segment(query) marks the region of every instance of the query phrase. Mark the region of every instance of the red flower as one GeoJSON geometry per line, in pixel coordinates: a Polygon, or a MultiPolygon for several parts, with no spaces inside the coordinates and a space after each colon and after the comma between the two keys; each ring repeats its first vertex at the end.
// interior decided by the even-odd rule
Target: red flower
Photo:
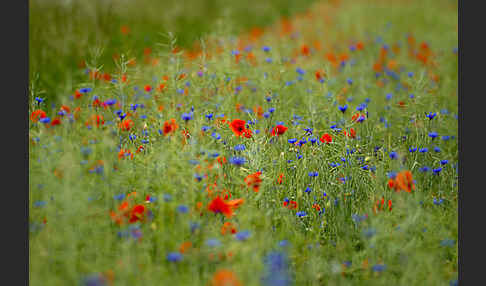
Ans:
{"type": "Polygon", "coordinates": [[[36,110],[31,113],[30,120],[34,122],[37,122],[39,119],[44,118],[46,117],[46,113],[42,110],[36,110]]]}
{"type": "Polygon", "coordinates": [[[254,192],[258,192],[259,190],[260,185],[262,181],[261,177],[260,179],[261,171],[254,173],[247,176],[244,180],[248,187],[249,187],[253,188],[254,192]]]}
{"type": "Polygon", "coordinates": [[[221,213],[227,217],[231,217],[233,214],[233,210],[243,203],[243,199],[232,200],[230,201],[225,201],[217,195],[216,199],[215,197],[208,206],[208,210],[209,210],[215,213],[221,213]]]}
{"type": "Polygon", "coordinates": [[[282,125],[276,125],[272,130],[271,135],[274,136],[279,136],[284,134],[288,129],[289,128],[282,125]]]}
{"type": "Polygon", "coordinates": [[[52,126],[60,125],[61,123],[61,122],[60,118],[57,117],[53,119],[51,123],[52,126]]]}
{"type": "Polygon", "coordinates": [[[324,133],[320,139],[321,142],[324,143],[328,144],[333,141],[332,140],[331,134],[330,136],[328,133],[327,133],[325,133],[325,135],[324,133]]]}
{"type": "Polygon", "coordinates": [[[285,174],[281,173],[278,178],[277,181],[278,184],[282,184],[284,175],[285,174]]]}
{"type": "Polygon", "coordinates": [[[297,209],[298,205],[296,201],[288,201],[290,202],[284,201],[283,206],[289,209],[297,209]]]}
{"type": "Polygon", "coordinates": [[[172,132],[174,132],[178,129],[178,125],[176,123],[175,119],[172,118],[169,124],[169,121],[165,121],[163,127],[163,134],[166,135],[172,132]]]}
{"type": "MultiPolygon", "coordinates": [[[[239,137],[244,133],[245,133],[246,128],[245,127],[246,122],[243,120],[237,119],[235,119],[230,123],[230,127],[234,134],[238,137],[239,137]]],[[[251,134],[250,132],[250,136],[251,138],[251,134]]]]}
{"type": "Polygon", "coordinates": [[[150,92],[152,89],[153,88],[149,85],[146,85],[144,88],[144,89],[146,92],[150,92]]]}
{"type": "Polygon", "coordinates": [[[351,128],[348,134],[346,131],[344,131],[344,135],[351,138],[355,138],[356,136],[356,132],[354,128],[351,128]]]}
{"type": "Polygon", "coordinates": [[[134,123],[131,119],[124,119],[120,124],[120,128],[124,131],[128,131],[133,127],[134,123]]]}
{"type": "Polygon", "coordinates": [[[129,223],[133,223],[139,221],[143,221],[145,212],[146,210],[144,205],[140,204],[139,205],[135,205],[132,209],[130,213],[130,216],[129,223]]]}

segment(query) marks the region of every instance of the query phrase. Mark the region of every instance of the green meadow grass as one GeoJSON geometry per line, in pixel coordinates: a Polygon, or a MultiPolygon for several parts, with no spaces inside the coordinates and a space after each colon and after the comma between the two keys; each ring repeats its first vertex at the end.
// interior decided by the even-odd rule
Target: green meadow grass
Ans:
{"type": "MultiPolygon", "coordinates": [[[[311,6],[312,18],[300,17],[293,25],[298,34],[279,37],[280,26],[268,23],[282,13],[292,14],[302,8],[295,4],[284,10],[269,10],[268,15],[251,19],[243,15],[230,19],[221,1],[213,1],[211,6],[182,13],[177,10],[199,1],[165,4],[145,2],[119,10],[75,1],[69,14],[56,14],[67,8],[53,8],[46,3],[31,1],[30,72],[39,75],[39,79],[32,78],[30,112],[41,108],[53,120],[62,104],[81,108],[75,117],[63,116],[61,125],[47,127],[41,122],[31,122],[29,130],[29,279],[30,285],[87,285],[84,279],[102,273],[113,272],[112,285],[210,285],[214,273],[221,269],[232,270],[242,285],[451,285],[457,278],[457,202],[458,124],[457,119],[458,56],[452,50],[457,47],[457,5],[450,1],[359,1],[343,0],[311,6]],[[399,74],[401,84],[409,84],[409,90],[395,90],[397,81],[387,74],[388,83],[380,88],[372,67],[384,43],[391,47],[399,43],[400,53],[390,55],[403,69],[399,74]],[[113,197],[133,193],[136,203],[144,204],[154,217],[146,222],[119,226],[110,219],[110,211],[117,209],[121,202],[113,197]],[[258,65],[253,66],[243,58],[237,65],[231,51],[237,50],[236,33],[256,24],[266,24],[271,28],[252,45],[258,65]],[[231,218],[209,212],[206,188],[215,182],[218,190],[230,190],[232,199],[245,199],[231,218]],[[438,67],[429,68],[407,55],[407,33],[413,33],[417,43],[428,42],[438,67]],[[185,46],[203,32],[203,44],[212,55],[187,63],[182,55],[170,53],[173,45],[185,46]],[[289,277],[289,283],[266,283],[261,280],[270,270],[264,259],[274,251],[288,256],[288,266],[270,276],[280,278],[289,277]],[[215,123],[222,113],[226,119],[255,120],[252,138],[237,138],[227,126],[215,123]],[[387,186],[389,173],[411,170],[416,190],[396,192],[387,186]],[[92,80],[76,64],[80,58],[119,80],[115,83],[92,80]],[[130,57],[143,54],[144,47],[151,47],[160,60],[160,66],[126,64],[130,57]],[[335,70],[324,55],[331,50],[337,53],[349,53],[350,59],[342,69],[335,70]],[[261,170],[263,180],[258,194],[245,186],[244,177],[261,170]],[[221,235],[221,228],[229,220],[239,232],[249,230],[250,236],[242,242],[231,234],[221,235]],[[135,125],[129,132],[119,129],[118,108],[130,113],[135,125]],[[307,57],[293,54],[305,43],[310,46],[316,38],[322,43],[322,49],[307,57]],[[168,261],[167,256],[187,240],[193,244],[179,262],[168,261]],[[249,109],[259,106],[265,111],[276,108],[267,119],[235,108],[238,103],[249,109]],[[178,132],[167,136],[160,134],[164,122],[172,118],[179,124],[178,132]],[[350,118],[367,98],[366,121],[354,124],[350,118]],[[157,14],[165,6],[171,7],[160,21],[185,16],[161,31],[157,14]],[[124,106],[90,107],[95,94],[101,101],[115,99],[124,106]],[[289,130],[279,137],[271,137],[268,133],[281,120],[289,130]],[[169,75],[166,91],[144,92],[144,86],[158,87],[164,75],[169,75]],[[87,127],[85,123],[96,113],[106,120],[102,127],[87,127]],[[359,138],[347,138],[329,127],[335,124],[347,132],[353,126],[359,138]],[[118,234],[135,226],[142,234],[140,240],[118,234]],[[78,99],[69,99],[75,90],[88,87],[93,89],[78,99]],[[46,17],[53,17],[54,24],[42,32],[38,25],[46,17]],[[128,38],[118,34],[121,23],[130,26],[132,35],[128,38]],[[119,148],[131,150],[134,159],[118,159],[119,148]],[[284,198],[298,202],[298,210],[283,208],[284,198]],[[313,73],[320,68],[327,73],[324,83],[317,81],[313,73]],[[348,46],[362,40],[365,49],[350,53],[348,46]],[[247,161],[240,167],[228,162],[235,156],[244,157],[247,161]],[[323,144],[318,140],[325,132],[332,135],[332,144],[323,144]],[[155,36],[172,28],[178,39],[155,36]],[[385,209],[374,213],[373,207],[383,196],[385,209]],[[222,24],[212,20],[209,7],[216,8],[214,18],[224,15],[222,24]],[[308,140],[300,147],[287,142],[292,138],[308,140]],[[180,116],[191,111],[194,106],[193,118],[185,123],[180,116]],[[442,160],[448,160],[439,175],[432,174],[442,160]],[[429,149],[427,153],[409,152],[412,146],[429,149]],[[89,27],[107,27],[105,32],[90,33],[89,27]],[[440,77],[438,85],[431,82],[429,70],[440,77]],[[229,161],[219,166],[213,153],[229,161]],[[219,56],[213,51],[218,42],[224,50],[219,56]],[[245,151],[234,151],[234,145],[245,144],[245,151]],[[129,106],[136,103],[145,105],[132,112],[129,106]],[[191,134],[183,145],[182,129],[191,134]],[[103,53],[97,57],[93,47],[103,47],[103,53]],[[113,62],[112,51],[120,53],[120,60],[113,62]],[[111,13],[116,21],[107,20],[102,13],[111,13]],[[431,121],[424,115],[430,112],[438,113],[431,121]],[[324,210],[321,214],[311,207],[316,203],[324,210]],[[188,206],[188,213],[177,211],[180,205],[188,206]],[[337,108],[347,103],[350,107],[343,113],[337,108]],[[300,81],[296,68],[306,70],[300,81]],[[125,73],[129,81],[125,84],[118,79],[125,73]],[[147,195],[157,199],[151,203],[144,203],[147,195]],[[220,244],[213,247],[207,243],[216,238],[220,244]],[[198,182],[194,174],[209,175],[198,182]],[[304,135],[307,127],[313,128],[313,135],[304,135]],[[276,184],[279,174],[284,174],[282,184],[276,184]],[[429,132],[437,132],[439,138],[428,137],[429,132]],[[392,201],[392,211],[386,209],[388,199],[392,201]],[[240,77],[248,78],[247,83],[237,83],[240,77]],[[38,105],[34,97],[47,98],[38,105]],[[297,211],[305,211],[307,216],[297,217],[297,211]],[[220,141],[210,136],[213,132],[221,136],[220,141]],[[271,52],[261,51],[264,45],[271,47],[271,52]],[[349,90],[342,96],[338,96],[344,86],[349,90]],[[431,167],[427,173],[419,171],[424,166],[431,167]],[[178,90],[188,89],[188,95],[181,95],[178,90]],[[397,153],[398,159],[389,158],[392,151],[397,153]],[[61,27],[69,32],[59,37],[61,27]],[[318,172],[318,177],[310,177],[308,172],[318,172]],[[206,119],[206,114],[213,114],[212,122],[206,119]],[[378,272],[377,265],[385,265],[384,270],[378,272]],[[397,107],[400,101],[405,102],[405,108],[397,107]],[[95,169],[100,159],[104,167],[95,169]],[[318,143],[308,142],[314,136],[318,143]],[[145,150],[136,153],[141,144],[145,150]],[[50,44],[44,40],[52,35],[50,44]],[[188,76],[177,79],[182,72],[188,76]],[[454,136],[443,141],[442,136],[454,136]]],[[[235,1],[234,14],[257,6],[235,1]]],[[[285,1],[276,1],[276,6],[284,7],[285,1]]]]}

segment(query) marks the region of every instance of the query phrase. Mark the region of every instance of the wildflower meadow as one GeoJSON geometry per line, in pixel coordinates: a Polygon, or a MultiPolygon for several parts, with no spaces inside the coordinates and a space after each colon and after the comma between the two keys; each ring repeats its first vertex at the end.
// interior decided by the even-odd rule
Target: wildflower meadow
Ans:
{"type": "MultiPolygon", "coordinates": [[[[47,45],[30,46],[29,129],[29,285],[81,285],[86,286],[155,285],[247,286],[252,285],[458,285],[458,2],[442,0],[333,0],[307,1],[300,7],[294,2],[286,15],[276,14],[263,19],[257,13],[238,18],[230,22],[201,22],[204,36],[184,36],[184,30],[191,34],[191,24],[175,32],[153,25],[141,25],[144,10],[154,10],[146,0],[128,23],[109,22],[115,29],[100,42],[88,37],[77,39],[87,45],[82,57],[71,52],[78,48],[75,43],[62,46],[63,38],[49,38],[52,49],[47,45]],[[144,41],[144,33],[151,33],[159,37],[144,41]]],[[[188,2],[180,1],[182,12],[193,9],[188,2]]],[[[77,26],[73,26],[65,41],[76,35],[77,26]]],[[[31,7],[31,18],[40,17],[40,12],[31,7]]],[[[163,18],[164,8],[152,1],[163,18]]],[[[38,41],[41,33],[29,37],[38,41]]]]}

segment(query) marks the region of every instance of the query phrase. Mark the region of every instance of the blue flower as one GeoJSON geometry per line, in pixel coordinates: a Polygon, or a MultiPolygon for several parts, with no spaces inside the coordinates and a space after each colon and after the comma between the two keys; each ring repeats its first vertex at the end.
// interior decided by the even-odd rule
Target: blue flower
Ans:
{"type": "Polygon", "coordinates": [[[377,272],[381,272],[385,270],[386,269],[386,265],[381,264],[377,264],[372,267],[372,271],[377,272]]]}
{"type": "Polygon", "coordinates": [[[177,207],[177,211],[180,213],[187,213],[189,209],[186,205],[180,205],[177,207]]]}
{"type": "Polygon", "coordinates": [[[250,232],[246,230],[245,231],[241,231],[237,233],[236,232],[235,238],[240,241],[244,241],[248,239],[250,236],[250,232]]]}
{"type": "Polygon", "coordinates": [[[262,279],[262,284],[266,286],[288,286],[292,284],[292,280],[289,271],[289,266],[286,255],[281,252],[270,252],[264,259],[265,269],[265,273],[262,279]]]}
{"type": "Polygon", "coordinates": [[[43,207],[48,203],[45,201],[35,201],[33,205],[35,206],[33,207],[43,207]]]}
{"type": "Polygon", "coordinates": [[[192,119],[193,117],[193,113],[191,112],[189,113],[183,113],[181,116],[182,120],[186,121],[186,122],[192,119]]]}
{"type": "Polygon", "coordinates": [[[276,110],[274,109],[276,108],[272,107],[268,109],[268,112],[272,113],[276,110]]]}
{"type": "Polygon", "coordinates": [[[231,157],[229,161],[233,164],[239,166],[243,165],[246,161],[247,160],[243,157],[231,157]]]}
{"type": "Polygon", "coordinates": [[[393,95],[390,93],[386,95],[386,99],[389,100],[391,99],[393,95]]]}
{"type": "Polygon", "coordinates": [[[449,239],[445,239],[440,242],[440,246],[446,247],[450,247],[454,246],[455,242],[455,240],[449,239]]]}
{"type": "Polygon", "coordinates": [[[45,118],[41,118],[39,121],[42,123],[46,124],[50,122],[52,120],[48,117],[43,117],[45,118]]]}
{"type": "Polygon", "coordinates": [[[423,172],[427,172],[431,169],[427,166],[425,166],[420,168],[419,167],[419,171],[423,172]]]}
{"type": "Polygon", "coordinates": [[[292,139],[288,139],[288,143],[293,144],[296,142],[297,142],[298,139],[294,138],[290,138],[292,139]]]}
{"type": "Polygon", "coordinates": [[[167,260],[170,262],[180,262],[178,261],[182,260],[182,255],[178,252],[172,252],[167,255],[167,260]]]}
{"type": "Polygon", "coordinates": [[[340,111],[344,113],[347,109],[348,108],[348,104],[347,104],[343,106],[340,106],[338,107],[340,111]]]}
{"type": "Polygon", "coordinates": [[[296,213],[297,217],[303,217],[307,216],[307,213],[304,211],[299,211],[296,213]]]}
{"type": "Polygon", "coordinates": [[[299,67],[296,69],[296,72],[300,74],[301,75],[305,75],[306,71],[305,73],[305,70],[304,70],[299,67]]]}
{"type": "Polygon", "coordinates": [[[262,49],[264,52],[270,52],[271,51],[271,47],[267,46],[263,46],[262,49]]]}
{"type": "Polygon", "coordinates": [[[305,190],[306,193],[309,193],[313,190],[309,187],[307,187],[305,190]]]}
{"type": "Polygon", "coordinates": [[[427,135],[430,137],[433,139],[434,139],[438,136],[437,132],[431,132],[427,135]]]}
{"type": "Polygon", "coordinates": [[[390,158],[392,159],[396,159],[398,155],[397,154],[395,151],[393,151],[389,153],[390,158]]]}
{"type": "Polygon", "coordinates": [[[440,163],[442,165],[444,165],[448,163],[448,160],[441,160],[440,163]]]}
{"type": "Polygon", "coordinates": [[[430,113],[426,114],[426,117],[430,119],[428,120],[432,120],[436,115],[436,113],[428,112],[430,113]]]}
{"type": "Polygon", "coordinates": [[[444,200],[441,198],[438,200],[435,198],[434,197],[433,202],[435,205],[439,205],[443,203],[444,200]]]}
{"type": "Polygon", "coordinates": [[[424,147],[425,148],[420,148],[419,151],[420,153],[424,153],[428,152],[428,148],[424,147]]]}
{"type": "Polygon", "coordinates": [[[318,172],[317,171],[315,172],[309,172],[308,176],[309,174],[309,177],[317,177],[318,176],[318,172]]]}
{"type": "Polygon", "coordinates": [[[397,174],[396,172],[390,172],[387,174],[390,179],[395,179],[395,178],[397,174]]]}
{"type": "Polygon", "coordinates": [[[115,200],[120,200],[120,201],[124,199],[125,198],[125,194],[124,193],[120,193],[122,194],[116,195],[114,197],[115,200]]]}
{"type": "Polygon", "coordinates": [[[410,78],[413,77],[414,73],[412,72],[408,72],[408,74],[407,74],[410,78]]]}
{"type": "Polygon", "coordinates": [[[82,88],[78,91],[82,93],[87,93],[92,91],[92,88],[88,88],[90,87],[86,88],[82,88]]]}
{"type": "Polygon", "coordinates": [[[437,146],[435,146],[434,149],[434,151],[438,153],[439,152],[441,152],[441,149],[437,146]]]}
{"type": "Polygon", "coordinates": [[[39,105],[41,103],[45,100],[44,99],[39,97],[35,97],[35,99],[39,105]]]}
{"type": "Polygon", "coordinates": [[[433,169],[433,173],[437,175],[442,171],[442,167],[438,167],[440,168],[433,169]]]}
{"type": "Polygon", "coordinates": [[[240,144],[239,145],[235,145],[234,148],[235,151],[242,151],[246,149],[245,146],[246,145],[240,144]]]}
{"type": "Polygon", "coordinates": [[[349,85],[352,85],[353,81],[350,77],[349,79],[348,77],[347,82],[349,85]]]}
{"type": "Polygon", "coordinates": [[[211,135],[214,139],[219,140],[221,139],[221,135],[219,133],[213,132],[211,135]]]}
{"type": "Polygon", "coordinates": [[[444,137],[443,135],[441,139],[444,141],[448,141],[450,138],[450,136],[446,135],[444,135],[444,137]]]}
{"type": "Polygon", "coordinates": [[[222,243],[217,239],[210,239],[206,240],[206,245],[210,247],[216,247],[220,245],[222,243]]]}

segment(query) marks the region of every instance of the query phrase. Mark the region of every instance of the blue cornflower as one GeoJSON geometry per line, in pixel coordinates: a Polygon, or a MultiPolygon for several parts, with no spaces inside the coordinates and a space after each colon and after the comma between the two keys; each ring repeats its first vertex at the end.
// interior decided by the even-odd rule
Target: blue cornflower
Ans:
{"type": "Polygon", "coordinates": [[[104,102],[104,103],[109,106],[113,105],[118,101],[115,99],[109,99],[104,102]]]}
{"type": "Polygon", "coordinates": [[[310,144],[315,144],[317,142],[317,138],[313,137],[312,137],[308,140],[312,143],[310,144]]]}
{"type": "Polygon", "coordinates": [[[386,265],[381,264],[377,264],[373,266],[372,269],[375,272],[381,272],[385,270],[386,269],[386,265]]]}
{"type": "Polygon", "coordinates": [[[434,197],[433,202],[435,205],[439,205],[443,203],[444,200],[441,198],[438,200],[435,198],[434,197]]]}
{"type": "Polygon", "coordinates": [[[348,108],[348,104],[347,104],[343,106],[340,106],[338,107],[340,111],[344,113],[347,109],[348,108]]]}
{"type": "Polygon", "coordinates": [[[425,148],[420,148],[419,151],[420,153],[424,153],[428,152],[428,148],[424,147],[425,148]]]}
{"type": "Polygon", "coordinates": [[[270,52],[271,51],[271,47],[267,46],[263,46],[262,49],[264,52],[270,52]]]}
{"type": "Polygon", "coordinates": [[[186,205],[180,205],[177,207],[177,211],[180,213],[187,213],[189,209],[186,205]]]}
{"type": "Polygon", "coordinates": [[[235,238],[238,240],[243,241],[247,240],[250,236],[250,232],[246,230],[245,231],[241,231],[237,233],[236,232],[235,238]]]}
{"type": "Polygon", "coordinates": [[[192,119],[193,117],[193,113],[191,112],[189,113],[183,113],[181,116],[182,120],[186,121],[186,122],[192,119]]]}
{"type": "Polygon", "coordinates": [[[217,239],[210,239],[206,240],[206,245],[210,247],[215,247],[220,245],[222,243],[217,239]]]}
{"type": "Polygon", "coordinates": [[[298,139],[294,138],[290,138],[292,139],[288,139],[288,143],[293,144],[296,142],[297,142],[298,139]]]}
{"type": "Polygon", "coordinates": [[[443,135],[441,139],[444,141],[448,141],[450,138],[450,136],[446,135],[444,135],[444,137],[443,135]]]}
{"type": "Polygon", "coordinates": [[[299,211],[296,213],[297,217],[303,217],[307,216],[307,213],[304,211],[299,211]]]}
{"type": "Polygon", "coordinates": [[[387,174],[390,179],[395,179],[395,178],[397,174],[396,172],[390,172],[387,174]]]}
{"type": "Polygon", "coordinates": [[[448,163],[448,160],[441,160],[440,163],[442,165],[444,165],[448,163]]]}
{"type": "Polygon", "coordinates": [[[364,170],[369,170],[369,166],[367,165],[365,165],[360,168],[364,170]]]}
{"type": "Polygon", "coordinates": [[[35,99],[39,105],[41,103],[45,100],[44,99],[39,97],[35,97],[35,99]]]}
{"type": "Polygon", "coordinates": [[[82,88],[78,91],[82,93],[87,93],[92,91],[92,88],[88,88],[90,87],[86,88],[82,88]]]}
{"type": "Polygon", "coordinates": [[[211,129],[211,127],[209,126],[202,126],[201,129],[204,133],[205,132],[211,129]]]}
{"type": "Polygon", "coordinates": [[[390,158],[392,159],[396,159],[398,156],[396,152],[394,151],[393,151],[389,153],[390,158]]]}
{"type": "Polygon", "coordinates": [[[349,79],[348,77],[347,82],[349,85],[352,85],[353,81],[350,77],[349,79]]]}
{"type": "Polygon", "coordinates": [[[147,139],[142,139],[141,142],[143,144],[148,144],[149,142],[149,140],[147,139]]]}
{"type": "Polygon", "coordinates": [[[363,231],[363,235],[368,238],[370,238],[376,234],[376,230],[373,228],[368,228],[363,231]]]}
{"type": "Polygon", "coordinates": [[[441,152],[441,150],[437,145],[436,147],[435,145],[434,150],[436,153],[441,152]]]}
{"type": "Polygon", "coordinates": [[[120,201],[124,199],[125,198],[125,194],[124,193],[120,193],[122,194],[116,195],[114,197],[115,200],[120,200],[120,201]]]}
{"type": "Polygon", "coordinates": [[[306,71],[302,69],[299,67],[296,69],[296,72],[300,74],[301,75],[305,75],[306,71]]]}
{"type": "Polygon", "coordinates": [[[337,167],[341,165],[338,163],[332,162],[328,164],[332,167],[337,167]]]}
{"type": "MultiPolygon", "coordinates": [[[[262,284],[266,286],[289,286],[293,282],[289,273],[289,266],[286,255],[281,252],[271,252],[266,256],[264,260],[265,266],[265,273],[262,279],[262,284]]],[[[286,240],[284,245],[288,244],[286,240]]],[[[280,244],[282,245],[283,240],[280,244]]]]}
{"type": "Polygon", "coordinates": [[[268,111],[269,113],[273,113],[275,110],[275,108],[273,107],[269,108],[268,111]]]}
{"type": "Polygon", "coordinates": [[[313,190],[309,187],[307,187],[305,190],[306,193],[309,193],[313,190]]]}
{"type": "Polygon", "coordinates": [[[309,177],[317,177],[318,176],[318,172],[317,171],[315,172],[309,172],[308,176],[309,174],[309,177]]]}
{"type": "Polygon", "coordinates": [[[451,239],[445,239],[440,242],[440,246],[446,247],[450,247],[454,246],[455,242],[455,240],[451,239]]]}
{"type": "Polygon", "coordinates": [[[412,72],[408,72],[408,75],[410,78],[413,77],[414,73],[412,72]]]}
{"type": "Polygon", "coordinates": [[[235,165],[239,166],[243,165],[246,161],[247,160],[243,157],[233,157],[231,158],[230,158],[229,162],[235,165]]]}
{"type": "Polygon", "coordinates": [[[393,95],[390,93],[386,95],[386,99],[389,100],[391,99],[393,95]]]}
{"type": "Polygon", "coordinates": [[[410,94],[409,97],[411,99],[413,99],[415,97],[414,94],[410,94]]]}
{"type": "Polygon", "coordinates": [[[273,59],[272,61],[272,58],[267,58],[264,60],[268,63],[272,63],[273,59]]]}
{"type": "Polygon", "coordinates": [[[428,120],[432,120],[436,115],[436,113],[428,112],[430,113],[426,114],[426,117],[430,119],[428,120]]]}
{"type": "Polygon", "coordinates": [[[219,140],[221,139],[221,135],[219,133],[213,132],[211,135],[214,139],[219,140]]]}
{"type": "Polygon", "coordinates": [[[213,114],[211,113],[209,114],[207,114],[205,115],[206,119],[211,120],[213,118],[213,114]]]}
{"type": "Polygon", "coordinates": [[[38,121],[45,124],[46,124],[50,122],[52,120],[48,117],[43,117],[45,118],[42,118],[38,121]]]}
{"type": "Polygon", "coordinates": [[[245,150],[245,145],[241,144],[237,144],[239,145],[235,145],[234,148],[235,151],[241,151],[245,150]]]}
{"type": "Polygon", "coordinates": [[[425,166],[420,168],[419,167],[419,171],[423,172],[427,172],[431,169],[427,166],[425,166]]]}
{"type": "Polygon", "coordinates": [[[201,175],[196,173],[197,174],[194,174],[195,179],[199,182],[203,179],[203,175],[202,177],[201,175]]]}
{"type": "Polygon", "coordinates": [[[106,280],[101,274],[93,274],[83,279],[82,286],[105,286],[107,285],[106,280]]]}
{"type": "Polygon", "coordinates": [[[439,168],[433,169],[433,173],[437,175],[442,171],[442,167],[437,167],[439,168]]]}
{"type": "Polygon", "coordinates": [[[33,207],[42,207],[46,205],[48,203],[45,201],[35,201],[33,205],[35,206],[33,207]]]}
{"type": "Polygon", "coordinates": [[[433,139],[434,139],[438,136],[437,132],[431,132],[427,135],[430,137],[433,139]]]}
{"type": "Polygon", "coordinates": [[[172,252],[167,255],[167,260],[170,262],[180,262],[178,261],[182,260],[182,255],[178,252],[172,252]]]}
{"type": "Polygon", "coordinates": [[[410,147],[409,150],[409,152],[413,153],[413,152],[417,151],[417,147],[410,147]]]}

